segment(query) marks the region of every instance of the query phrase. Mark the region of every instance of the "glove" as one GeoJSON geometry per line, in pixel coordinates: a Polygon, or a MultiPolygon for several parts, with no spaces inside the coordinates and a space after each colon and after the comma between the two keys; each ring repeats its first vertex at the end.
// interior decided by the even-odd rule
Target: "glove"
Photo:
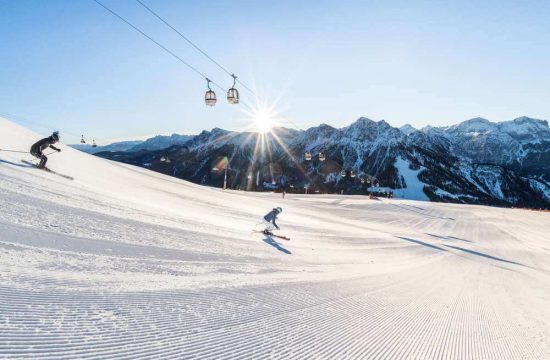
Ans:
{"type": "Polygon", "coordinates": [[[57,152],[61,152],[61,149],[57,149],[57,152]]]}
{"type": "Polygon", "coordinates": [[[277,230],[281,230],[280,229],[277,225],[276,228],[277,230]]]}

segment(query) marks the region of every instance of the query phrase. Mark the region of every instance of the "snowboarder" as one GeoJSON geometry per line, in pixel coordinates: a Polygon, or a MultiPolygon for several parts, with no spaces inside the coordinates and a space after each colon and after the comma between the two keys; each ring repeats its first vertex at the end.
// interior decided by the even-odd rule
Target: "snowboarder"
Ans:
{"type": "Polygon", "coordinates": [[[40,159],[40,163],[36,166],[39,168],[44,168],[48,159],[43,153],[44,149],[48,147],[59,152],[62,150],[52,145],[59,141],[59,132],[55,130],[52,135],[39,141],[32,145],[31,150],[30,148],[30,153],[37,158],[40,159]]]}
{"type": "Polygon", "coordinates": [[[265,226],[264,234],[270,234],[272,230],[276,229],[280,229],[278,225],[276,223],[277,216],[282,212],[282,208],[281,207],[277,207],[272,210],[267,214],[263,217],[263,223],[265,226]]]}

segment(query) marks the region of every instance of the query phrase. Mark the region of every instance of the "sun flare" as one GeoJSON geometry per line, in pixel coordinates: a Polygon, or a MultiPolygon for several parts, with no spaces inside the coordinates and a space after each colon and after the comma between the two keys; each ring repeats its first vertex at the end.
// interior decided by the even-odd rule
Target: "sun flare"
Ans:
{"type": "Polygon", "coordinates": [[[254,130],[260,133],[265,133],[270,132],[275,125],[276,121],[274,114],[270,112],[266,109],[258,109],[253,115],[254,130]]]}
{"type": "Polygon", "coordinates": [[[279,113],[275,111],[276,103],[272,104],[258,98],[256,98],[254,104],[249,104],[244,112],[247,116],[247,120],[248,124],[247,127],[250,131],[263,134],[271,132],[273,128],[280,125],[279,113]]]}

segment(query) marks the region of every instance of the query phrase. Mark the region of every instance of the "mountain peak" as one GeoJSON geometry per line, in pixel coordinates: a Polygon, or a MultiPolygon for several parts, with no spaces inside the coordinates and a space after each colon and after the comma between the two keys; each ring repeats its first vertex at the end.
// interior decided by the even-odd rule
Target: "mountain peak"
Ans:
{"type": "Polygon", "coordinates": [[[417,131],[417,129],[413,127],[413,126],[409,124],[406,124],[402,126],[398,129],[401,130],[404,134],[408,135],[412,133],[413,132],[417,131]]]}
{"type": "Polygon", "coordinates": [[[544,120],[532,118],[525,116],[521,116],[510,121],[516,124],[526,124],[526,123],[548,128],[549,127],[548,122],[547,120],[544,120]]]}
{"type": "Polygon", "coordinates": [[[375,121],[371,119],[365,117],[361,117],[348,126],[341,129],[342,130],[362,130],[368,128],[378,128],[387,129],[392,128],[390,124],[388,124],[385,120],[375,121]]]}
{"type": "Polygon", "coordinates": [[[449,130],[456,130],[460,132],[476,132],[474,133],[486,132],[494,129],[496,125],[488,120],[480,117],[476,117],[465,121],[459,124],[450,127],[449,130]]]}
{"type": "Polygon", "coordinates": [[[534,139],[540,138],[543,139],[550,139],[550,129],[547,121],[526,117],[528,116],[523,116],[514,119],[514,120],[502,122],[498,123],[499,129],[513,136],[530,137],[534,139]]]}
{"type": "Polygon", "coordinates": [[[361,117],[359,118],[349,126],[347,127],[363,127],[368,126],[368,125],[377,123],[377,122],[371,119],[365,117],[361,117]]]}

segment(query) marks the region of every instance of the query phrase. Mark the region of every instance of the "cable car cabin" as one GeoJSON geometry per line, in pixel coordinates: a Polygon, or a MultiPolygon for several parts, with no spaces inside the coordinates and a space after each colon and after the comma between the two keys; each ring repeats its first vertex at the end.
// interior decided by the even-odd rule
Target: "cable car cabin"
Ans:
{"type": "Polygon", "coordinates": [[[207,106],[213,106],[216,104],[217,100],[217,98],[215,92],[211,90],[208,90],[205,94],[205,102],[207,106]]]}
{"type": "Polygon", "coordinates": [[[236,77],[233,73],[231,76],[232,76],[234,81],[232,87],[228,90],[227,95],[227,99],[230,104],[238,104],[239,102],[239,93],[237,89],[235,87],[236,81],[237,75],[236,77]]]}
{"type": "Polygon", "coordinates": [[[321,161],[325,161],[325,156],[323,152],[319,152],[319,160],[321,161]]]}
{"type": "Polygon", "coordinates": [[[235,88],[230,88],[228,91],[227,95],[227,99],[230,104],[238,104],[239,102],[239,93],[237,89],[235,88]]]}
{"type": "Polygon", "coordinates": [[[81,136],[81,141],[79,141],[83,144],[87,143],[86,142],[82,134],[81,136]]]}
{"type": "Polygon", "coordinates": [[[306,161],[310,161],[312,158],[312,156],[310,152],[306,152],[305,155],[305,159],[306,161]]]}
{"type": "Polygon", "coordinates": [[[211,80],[206,78],[207,82],[208,91],[206,91],[205,96],[205,102],[207,106],[213,106],[216,104],[217,100],[217,98],[215,92],[211,90],[210,85],[211,80]]]}

